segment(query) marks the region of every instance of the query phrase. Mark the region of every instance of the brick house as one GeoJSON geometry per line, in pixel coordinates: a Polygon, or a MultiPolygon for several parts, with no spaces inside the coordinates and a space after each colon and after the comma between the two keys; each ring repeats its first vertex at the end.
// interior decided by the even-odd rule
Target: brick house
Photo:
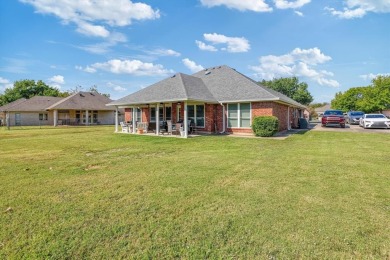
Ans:
{"type": "MultiPolygon", "coordinates": [[[[205,69],[192,75],[178,73],[170,77],[113,102],[107,105],[115,107],[117,111],[121,108],[125,109],[125,121],[130,121],[134,125],[138,122],[156,123],[156,128],[160,126],[159,122],[169,120],[173,122],[181,121],[186,122],[190,120],[195,126],[197,132],[214,133],[252,133],[251,124],[254,117],[261,116],[276,116],[279,120],[279,131],[297,127],[299,118],[303,116],[303,112],[307,107],[280,93],[260,85],[253,80],[227,66],[219,66],[205,69]]],[[[185,132],[187,136],[188,125],[184,124],[185,132]]],[[[114,130],[118,131],[118,121],[114,130]]],[[[135,127],[132,132],[135,133],[135,127]]]]}
{"type": "Polygon", "coordinates": [[[115,108],[105,106],[112,100],[107,97],[95,92],[78,92],[67,97],[35,96],[29,99],[22,98],[0,107],[0,118],[2,118],[3,124],[9,126],[27,126],[50,125],[56,126],[59,125],[81,125],[104,124],[115,124],[115,108]]]}

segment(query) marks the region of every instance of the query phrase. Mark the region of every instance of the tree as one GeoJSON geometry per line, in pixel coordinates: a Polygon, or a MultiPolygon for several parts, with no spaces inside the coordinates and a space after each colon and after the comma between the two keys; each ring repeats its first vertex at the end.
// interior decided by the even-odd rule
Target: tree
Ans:
{"type": "Polygon", "coordinates": [[[58,89],[47,85],[41,80],[36,81],[34,80],[25,80],[15,81],[13,88],[7,88],[4,92],[4,94],[0,95],[0,106],[7,104],[21,98],[30,98],[34,96],[53,96],[58,97],[67,96],[67,93],[63,93],[58,89]]]}
{"type": "Polygon", "coordinates": [[[110,94],[102,93],[101,94],[98,90],[98,87],[95,85],[94,85],[90,87],[89,91],[91,92],[95,92],[107,97],[110,98],[110,94]]]}
{"type": "MultiPolygon", "coordinates": [[[[110,98],[110,94],[104,93],[102,93],[98,91],[98,87],[95,85],[91,86],[87,91],[91,92],[95,92],[99,94],[107,97],[110,98]]],[[[71,95],[80,91],[83,91],[83,87],[79,85],[77,85],[74,89],[70,89],[67,93],[70,95],[71,95]]]]}
{"type": "Polygon", "coordinates": [[[372,80],[372,85],[364,87],[359,87],[351,88],[343,93],[341,92],[336,93],[335,98],[331,102],[333,108],[338,109],[345,111],[354,110],[358,110],[363,111],[367,113],[376,112],[381,112],[386,109],[390,109],[390,76],[379,76],[372,80]]]}
{"type": "Polygon", "coordinates": [[[312,96],[308,90],[308,85],[304,82],[299,83],[298,77],[291,77],[289,78],[282,78],[274,79],[270,81],[262,80],[260,84],[279,92],[283,94],[304,105],[309,105],[313,100],[312,96]]]}

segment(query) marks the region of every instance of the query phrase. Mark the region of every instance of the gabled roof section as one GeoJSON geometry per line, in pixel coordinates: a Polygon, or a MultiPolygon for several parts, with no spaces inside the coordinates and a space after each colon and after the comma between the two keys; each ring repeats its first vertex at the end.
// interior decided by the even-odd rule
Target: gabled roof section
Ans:
{"type": "Polygon", "coordinates": [[[219,66],[217,67],[209,68],[196,73],[192,75],[178,73],[171,77],[163,80],[132,94],[108,104],[108,106],[134,105],[164,102],[191,101],[197,101],[211,103],[248,102],[263,101],[272,101],[279,102],[301,108],[306,108],[306,107],[290,98],[278,92],[261,85],[248,77],[227,66],[219,66]]]}
{"type": "Polygon", "coordinates": [[[40,96],[35,96],[28,99],[23,98],[17,100],[2,107],[0,107],[0,111],[21,112],[34,112],[45,111],[47,107],[63,99],[62,97],[40,96]]]}
{"type": "Polygon", "coordinates": [[[228,102],[253,101],[278,101],[290,104],[298,107],[305,108],[305,106],[282,94],[259,84],[252,79],[227,66],[223,65],[223,66],[214,67],[203,70],[192,75],[195,77],[201,78],[212,94],[222,103],[228,102]]]}
{"type": "Polygon", "coordinates": [[[190,101],[198,101],[214,103],[218,102],[203,82],[202,79],[181,73],[177,73],[171,77],[163,80],[118,100],[110,103],[109,106],[120,105],[130,105],[154,103],[165,102],[190,101]]]}
{"type": "Polygon", "coordinates": [[[68,109],[77,110],[116,110],[113,108],[105,106],[113,100],[96,92],[82,92],[80,91],[61,100],[47,107],[47,110],[70,110],[68,109]]]}
{"type": "Polygon", "coordinates": [[[27,99],[25,98],[21,98],[19,99],[7,104],[0,107],[0,112],[10,111],[12,108],[12,107],[16,106],[21,103],[25,101],[27,99]]]}

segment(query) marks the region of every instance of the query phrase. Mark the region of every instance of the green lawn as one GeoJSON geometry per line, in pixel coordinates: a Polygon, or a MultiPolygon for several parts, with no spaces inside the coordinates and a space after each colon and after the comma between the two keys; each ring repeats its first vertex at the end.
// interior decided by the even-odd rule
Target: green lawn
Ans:
{"type": "Polygon", "coordinates": [[[294,135],[284,140],[257,138],[235,138],[223,136],[206,136],[188,139],[114,134],[113,127],[48,128],[12,129],[8,131],[2,127],[0,134],[0,259],[42,258],[49,259],[117,258],[168,259],[174,258],[195,259],[209,258],[238,259],[298,259],[390,259],[390,134],[381,134],[329,132],[309,132],[294,135]]]}

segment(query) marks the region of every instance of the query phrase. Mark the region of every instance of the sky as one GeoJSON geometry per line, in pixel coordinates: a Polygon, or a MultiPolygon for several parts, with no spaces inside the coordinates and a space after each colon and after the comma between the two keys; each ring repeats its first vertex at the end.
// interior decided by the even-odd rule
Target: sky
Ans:
{"type": "Polygon", "coordinates": [[[80,0],[76,1],[62,0],[1,0],[0,5],[0,95],[16,81],[25,79],[42,80],[47,84],[63,91],[79,89],[86,90],[95,85],[100,92],[109,94],[115,100],[137,91],[179,72],[190,75],[205,68],[226,65],[257,81],[296,76],[302,82],[306,82],[315,102],[330,102],[337,92],[343,92],[352,87],[368,86],[377,75],[390,75],[390,0],[182,0],[80,0]]]}

